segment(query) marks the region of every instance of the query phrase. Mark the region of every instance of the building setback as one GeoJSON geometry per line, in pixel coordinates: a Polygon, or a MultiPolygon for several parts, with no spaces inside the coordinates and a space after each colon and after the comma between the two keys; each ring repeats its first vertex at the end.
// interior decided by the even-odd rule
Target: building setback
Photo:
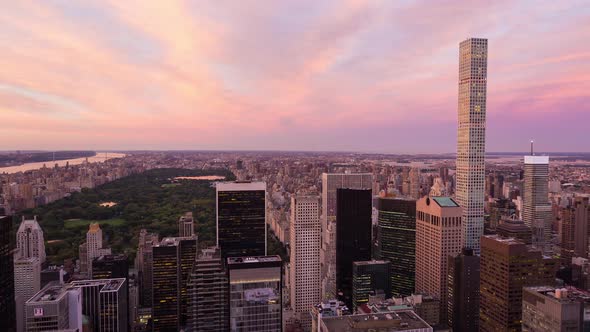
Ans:
{"type": "Polygon", "coordinates": [[[461,251],[461,223],[462,209],[451,197],[424,197],[416,202],[416,292],[433,296],[440,300],[440,323],[447,322],[448,287],[447,278],[448,257],[458,255],[461,251]]]}
{"type": "Polygon", "coordinates": [[[337,222],[336,237],[336,286],[339,299],[343,301],[347,306],[352,307],[352,265],[354,261],[366,261],[371,259],[372,227],[372,195],[371,190],[353,189],[338,188],[337,191],[337,209],[336,218],[337,222]]]}
{"type": "Polygon", "coordinates": [[[496,235],[487,235],[482,237],[482,247],[480,259],[480,331],[493,331],[504,330],[517,331],[521,330],[522,310],[522,290],[524,286],[551,285],[555,283],[555,275],[559,266],[559,259],[545,257],[540,250],[528,246],[521,241],[513,238],[506,238],[496,235]]]}
{"type": "Polygon", "coordinates": [[[266,184],[262,182],[247,182],[237,181],[235,182],[220,182],[216,183],[217,229],[217,245],[221,250],[222,257],[255,256],[261,256],[266,255],[266,184]]]}
{"type": "Polygon", "coordinates": [[[377,248],[376,259],[387,260],[391,262],[391,294],[398,297],[411,295],[414,291],[415,285],[416,243],[416,201],[396,198],[379,198],[377,202],[378,220],[377,243],[377,248]]]}

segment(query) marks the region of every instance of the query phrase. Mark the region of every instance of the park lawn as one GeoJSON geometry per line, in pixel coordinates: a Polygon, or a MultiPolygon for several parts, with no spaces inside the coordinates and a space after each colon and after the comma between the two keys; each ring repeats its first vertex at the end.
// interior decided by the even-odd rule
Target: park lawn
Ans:
{"type": "Polygon", "coordinates": [[[65,229],[72,229],[87,228],[92,223],[99,223],[99,225],[121,226],[125,224],[126,220],[119,218],[112,218],[114,219],[98,220],[76,219],[69,219],[64,221],[64,225],[65,229]]]}

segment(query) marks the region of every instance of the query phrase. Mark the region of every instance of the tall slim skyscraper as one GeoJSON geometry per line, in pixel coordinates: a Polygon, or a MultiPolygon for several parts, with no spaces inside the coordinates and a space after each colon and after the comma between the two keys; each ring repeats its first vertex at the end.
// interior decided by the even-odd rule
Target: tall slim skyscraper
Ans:
{"type": "MultiPolygon", "coordinates": [[[[92,263],[95,258],[105,255],[111,255],[111,248],[103,248],[103,242],[102,231],[98,223],[93,223],[89,225],[89,229],[86,235],[86,263],[87,271],[81,271],[83,272],[87,272],[89,277],[92,277],[92,263]]],[[[81,261],[85,257],[80,257],[81,261]]]]}
{"type": "Polygon", "coordinates": [[[522,319],[523,297],[523,286],[529,286],[552,285],[555,281],[555,275],[559,266],[559,259],[543,256],[539,249],[532,249],[521,241],[513,238],[506,238],[496,235],[487,235],[482,237],[482,247],[480,261],[480,331],[486,332],[491,331],[520,331],[522,319]]]}
{"type": "Polygon", "coordinates": [[[378,219],[377,242],[377,252],[375,256],[379,259],[383,260],[387,260],[391,262],[391,291],[394,296],[409,296],[414,292],[415,282],[416,242],[416,201],[412,200],[393,198],[379,198],[377,202],[378,219]]]}
{"type": "Polygon", "coordinates": [[[336,296],[336,243],[335,241],[337,225],[336,218],[336,211],[337,189],[341,188],[360,189],[372,189],[373,177],[371,173],[322,173],[322,246],[320,254],[322,281],[322,301],[333,300],[336,296]]]}
{"type": "Polygon", "coordinates": [[[365,190],[361,189],[349,189],[339,188],[337,191],[337,204],[336,221],[338,225],[336,231],[336,285],[338,297],[350,307],[352,307],[352,265],[354,261],[366,261],[371,259],[372,233],[372,193],[370,189],[365,190]]]}
{"type": "Polygon", "coordinates": [[[139,237],[138,249],[135,262],[135,267],[138,272],[139,290],[140,288],[139,296],[140,294],[139,303],[141,307],[152,307],[152,284],[153,246],[159,244],[159,239],[158,234],[152,233],[148,233],[146,229],[141,229],[139,237]]]}
{"type": "Polygon", "coordinates": [[[16,307],[16,324],[18,332],[25,332],[25,302],[40,290],[41,278],[41,264],[38,257],[22,257],[14,260],[15,299],[16,307]]]}
{"type": "Polygon", "coordinates": [[[220,182],[216,184],[217,201],[217,245],[221,250],[222,257],[255,256],[262,256],[266,254],[266,186],[264,182],[220,182]]]}
{"type": "Polygon", "coordinates": [[[0,330],[10,332],[14,332],[16,328],[15,323],[15,299],[13,255],[13,245],[11,239],[12,219],[8,216],[2,216],[0,210],[0,318],[0,330]]]}
{"type": "Polygon", "coordinates": [[[18,257],[26,258],[37,257],[42,265],[45,261],[46,257],[43,232],[35,216],[33,220],[26,220],[24,216],[17,232],[17,241],[18,257]]]}
{"type": "Polygon", "coordinates": [[[462,253],[454,257],[449,255],[448,264],[448,325],[454,332],[463,332],[478,331],[479,321],[479,297],[480,275],[480,258],[474,254],[472,249],[464,249],[462,253]]]}
{"type": "Polygon", "coordinates": [[[290,294],[291,304],[294,311],[301,323],[311,329],[311,318],[309,314],[311,308],[321,301],[320,262],[320,251],[321,233],[319,196],[307,196],[293,195],[291,201],[290,236],[290,294]]]}
{"type": "Polygon", "coordinates": [[[461,251],[461,224],[462,208],[450,197],[424,197],[416,202],[416,280],[415,289],[416,293],[428,294],[440,299],[440,317],[439,322],[447,322],[447,308],[448,298],[447,279],[448,257],[458,255],[461,251]]]}
{"type": "Polygon", "coordinates": [[[460,43],[459,82],[458,113],[458,135],[456,169],[456,196],[457,202],[463,209],[462,224],[463,230],[462,239],[464,247],[473,248],[478,255],[480,249],[479,238],[483,235],[484,221],[485,162],[486,97],[487,89],[487,53],[488,48],[487,39],[471,38],[460,43]]]}
{"type": "Polygon", "coordinates": [[[227,259],[227,263],[229,278],[229,325],[230,331],[259,331],[278,332],[282,331],[282,259],[278,256],[261,256],[257,257],[232,257],[227,259]]]}
{"type": "Polygon", "coordinates": [[[548,245],[551,238],[551,220],[552,214],[551,205],[549,201],[548,192],[549,156],[524,156],[524,191],[522,217],[525,224],[531,228],[533,245],[544,248],[548,245]]]}

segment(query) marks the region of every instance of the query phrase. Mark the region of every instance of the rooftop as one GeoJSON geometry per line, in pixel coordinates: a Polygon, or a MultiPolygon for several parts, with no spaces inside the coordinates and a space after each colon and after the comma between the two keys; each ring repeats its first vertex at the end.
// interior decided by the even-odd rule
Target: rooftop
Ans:
{"type": "Polygon", "coordinates": [[[73,286],[77,286],[81,287],[88,286],[103,285],[100,291],[101,293],[104,292],[117,291],[126,282],[125,278],[116,278],[112,279],[106,279],[88,280],[74,281],[70,284],[73,286]]]}
{"type": "Polygon", "coordinates": [[[377,330],[390,332],[415,330],[420,329],[431,330],[431,326],[429,325],[411,310],[404,309],[385,313],[349,315],[334,317],[322,317],[322,321],[328,331],[356,332],[373,331],[377,330]]]}
{"type": "Polygon", "coordinates": [[[578,302],[582,302],[590,304],[590,292],[580,289],[573,287],[564,287],[560,288],[545,286],[537,286],[535,287],[525,287],[525,289],[534,292],[541,294],[563,303],[578,302]]]}
{"type": "Polygon", "coordinates": [[[391,261],[379,260],[371,260],[367,261],[357,261],[353,262],[353,265],[365,265],[382,264],[389,264],[390,262],[391,261]]]}
{"type": "Polygon", "coordinates": [[[441,196],[437,197],[429,197],[433,200],[440,206],[443,207],[459,207],[459,206],[453,199],[449,197],[444,197],[441,196]]]}
{"type": "Polygon", "coordinates": [[[549,162],[549,156],[536,156],[526,155],[528,156],[524,156],[524,163],[527,164],[548,164],[549,162]]]}
{"type": "Polygon", "coordinates": [[[216,191],[251,191],[266,190],[266,182],[236,181],[232,182],[216,182],[216,191]]]}
{"type": "Polygon", "coordinates": [[[272,256],[263,256],[241,257],[231,257],[227,258],[228,265],[229,264],[248,264],[252,263],[271,262],[282,262],[280,256],[276,255],[272,256]]]}
{"type": "Polygon", "coordinates": [[[67,285],[55,284],[50,284],[38,292],[30,299],[26,302],[29,303],[52,302],[58,300],[65,295],[68,289],[67,285]]]}

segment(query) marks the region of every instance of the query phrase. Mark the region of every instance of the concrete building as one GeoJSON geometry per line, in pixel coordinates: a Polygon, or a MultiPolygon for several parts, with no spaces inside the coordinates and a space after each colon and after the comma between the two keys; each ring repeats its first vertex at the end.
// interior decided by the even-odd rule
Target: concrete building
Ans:
{"type": "Polygon", "coordinates": [[[377,200],[378,227],[377,228],[377,250],[375,257],[381,260],[387,260],[391,262],[391,291],[394,296],[406,296],[414,293],[415,283],[416,243],[416,200],[381,197],[377,200]]]}
{"type": "Polygon", "coordinates": [[[41,264],[45,263],[46,257],[43,232],[37,220],[36,216],[31,220],[26,220],[23,215],[22,221],[17,231],[16,238],[16,242],[18,251],[17,255],[18,257],[29,258],[34,257],[38,258],[41,264]]]}
{"type": "Polygon", "coordinates": [[[16,329],[15,297],[14,272],[14,248],[11,240],[12,218],[8,216],[2,216],[3,212],[0,208],[0,317],[3,317],[0,321],[0,330],[12,332],[16,329]]]}
{"type": "Polygon", "coordinates": [[[482,237],[482,247],[480,261],[480,331],[493,331],[504,330],[517,331],[521,329],[522,311],[522,290],[524,286],[551,285],[555,283],[555,275],[559,266],[559,259],[543,256],[540,249],[528,246],[521,241],[511,238],[506,238],[496,235],[487,235],[482,237]]]}
{"type": "Polygon", "coordinates": [[[17,331],[20,332],[25,331],[25,313],[24,315],[25,304],[27,300],[40,290],[41,278],[41,264],[38,257],[22,257],[14,260],[14,278],[15,282],[14,287],[15,293],[16,315],[16,323],[17,331]]]}
{"type": "Polygon", "coordinates": [[[447,322],[447,307],[448,299],[447,278],[448,256],[455,256],[461,252],[462,208],[450,197],[424,197],[416,202],[416,292],[432,295],[439,299],[441,304],[440,317],[440,322],[447,322]]]}
{"type": "Polygon", "coordinates": [[[259,256],[257,257],[232,257],[227,259],[227,265],[229,276],[229,296],[230,300],[229,309],[229,331],[282,331],[282,259],[278,256],[259,256]]]}
{"type": "Polygon", "coordinates": [[[195,235],[194,232],[194,224],[193,213],[191,212],[186,212],[184,215],[179,218],[178,223],[179,234],[177,235],[180,237],[191,237],[195,235]]]}
{"type": "Polygon", "coordinates": [[[290,296],[291,306],[297,319],[301,322],[302,327],[308,331],[311,327],[311,319],[309,315],[310,309],[321,300],[320,259],[321,233],[320,210],[320,201],[319,196],[310,196],[294,195],[291,199],[290,236],[290,296]]]}
{"type": "Polygon", "coordinates": [[[31,332],[44,331],[82,331],[82,324],[83,320],[82,309],[82,294],[80,288],[55,283],[49,285],[37,293],[25,303],[26,330],[31,332]]]}
{"type": "Polygon", "coordinates": [[[549,156],[536,156],[532,155],[524,157],[524,188],[522,218],[525,224],[532,229],[532,244],[547,251],[549,246],[551,237],[551,205],[549,201],[548,190],[549,156]]]}
{"type": "Polygon", "coordinates": [[[448,325],[455,332],[461,332],[478,331],[479,325],[479,297],[480,275],[480,258],[474,254],[473,249],[465,248],[462,253],[454,257],[449,255],[448,264],[448,311],[447,315],[448,319],[448,325]]]}
{"type": "Polygon", "coordinates": [[[128,331],[129,322],[128,321],[127,281],[123,278],[115,279],[85,280],[71,282],[69,286],[80,289],[82,297],[82,314],[88,317],[90,325],[93,331],[106,332],[124,332],[128,331]]]}
{"type": "Polygon", "coordinates": [[[261,256],[266,255],[266,184],[262,182],[251,182],[237,181],[235,182],[217,182],[216,187],[216,212],[217,246],[221,249],[222,257],[255,256],[261,256]]]}
{"type": "Polygon", "coordinates": [[[197,259],[191,272],[189,277],[188,288],[188,318],[186,331],[191,332],[201,331],[205,332],[227,331],[229,322],[228,307],[229,300],[228,295],[228,276],[218,248],[209,248],[204,250],[197,259]]]}
{"type": "Polygon", "coordinates": [[[321,250],[322,286],[322,300],[325,301],[336,298],[337,294],[336,289],[336,233],[337,229],[336,212],[337,189],[341,188],[360,189],[372,189],[373,177],[371,173],[322,173],[322,246],[321,250]]]}
{"type": "Polygon", "coordinates": [[[559,288],[543,286],[537,287],[524,287],[523,292],[522,315],[522,330],[534,332],[555,332],[578,331],[586,331],[590,326],[590,318],[587,313],[590,312],[590,293],[572,287],[564,288],[559,288]]]}
{"type": "Polygon", "coordinates": [[[458,126],[457,158],[456,163],[456,201],[463,209],[462,225],[463,229],[462,240],[462,246],[474,249],[476,254],[479,254],[480,246],[480,238],[483,234],[484,224],[485,156],[486,109],[487,93],[487,68],[488,46],[487,39],[475,38],[470,38],[460,43],[459,73],[458,126]]]}

